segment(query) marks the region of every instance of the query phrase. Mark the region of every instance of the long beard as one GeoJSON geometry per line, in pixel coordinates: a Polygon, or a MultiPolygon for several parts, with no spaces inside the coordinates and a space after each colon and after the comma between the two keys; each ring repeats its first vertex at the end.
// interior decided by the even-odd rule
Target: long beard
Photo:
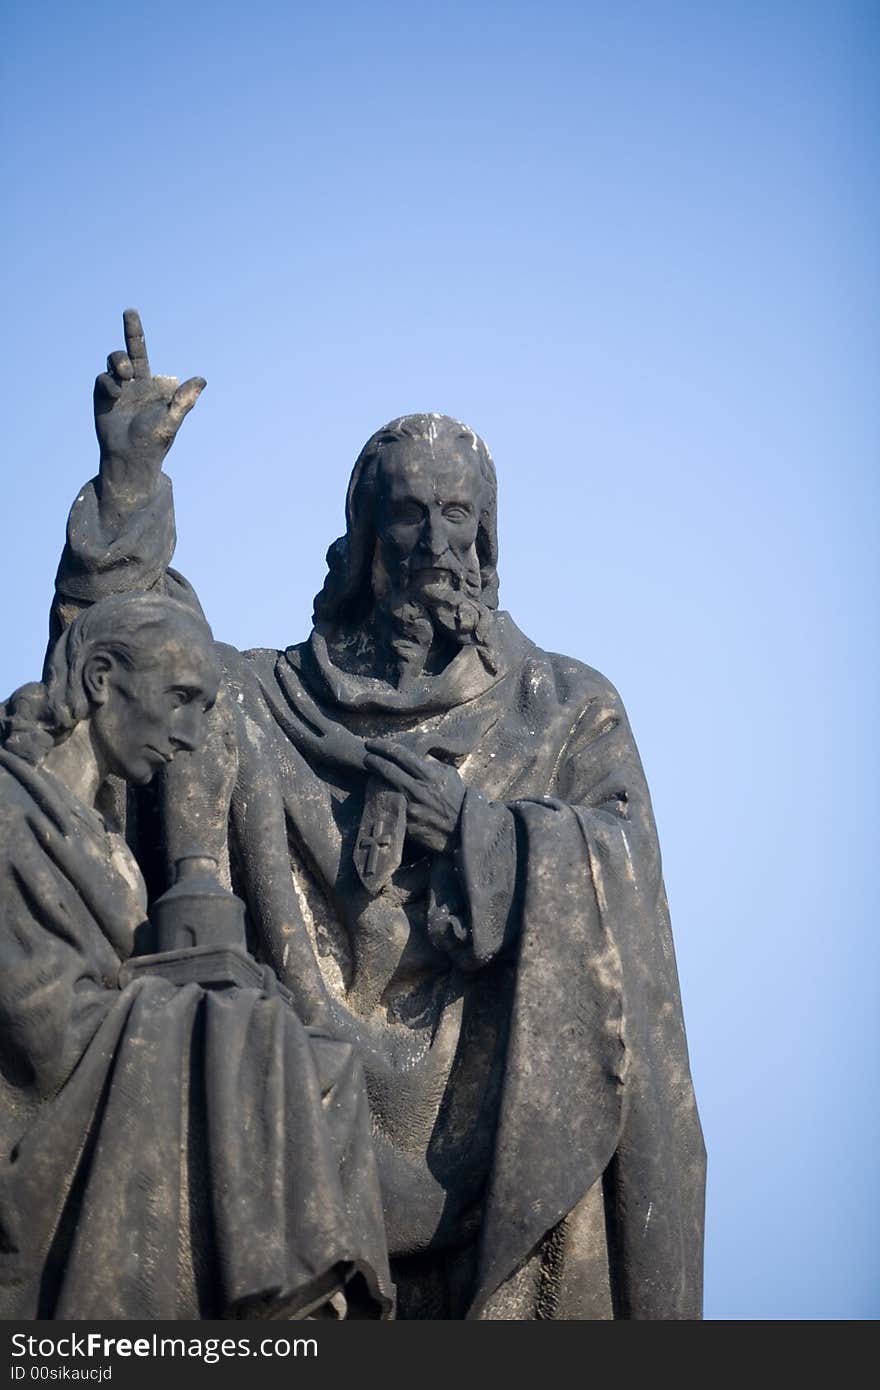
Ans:
{"type": "Polygon", "coordinates": [[[392,583],[383,568],[373,565],[377,615],[385,626],[398,669],[398,688],[406,688],[422,675],[431,650],[438,644],[475,645],[486,668],[494,674],[497,667],[491,640],[495,614],[481,601],[482,588],[478,557],[474,547],[464,564],[449,552],[443,557],[444,573],[427,573],[404,564],[392,583]]]}

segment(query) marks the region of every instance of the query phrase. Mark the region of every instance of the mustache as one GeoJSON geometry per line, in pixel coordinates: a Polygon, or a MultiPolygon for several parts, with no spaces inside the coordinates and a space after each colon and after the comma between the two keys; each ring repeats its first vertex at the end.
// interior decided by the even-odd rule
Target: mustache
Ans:
{"type": "Polygon", "coordinates": [[[463,592],[473,599],[478,599],[481,592],[481,578],[478,565],[467,559],[460,558],[450,548],[438,556],[409,556],[399,564],[397,590],[404,593],[419,576],[429,575],[448,576],[452,590],[457,593],[463,592]]]}

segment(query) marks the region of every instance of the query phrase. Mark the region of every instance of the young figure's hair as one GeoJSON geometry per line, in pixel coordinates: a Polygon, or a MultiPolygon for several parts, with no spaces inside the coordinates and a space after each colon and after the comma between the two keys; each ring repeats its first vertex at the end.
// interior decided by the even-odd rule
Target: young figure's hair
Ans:
{"type": "Polygon", "coordinates": [[[34,765],[55,745],[64,740],[91,711],[82,677],[86,662],[96,653],[105,653],[129,669],[149,669],[157,660],[163,637],[170,628],[185,628],[187,640],[195,646],[212,646],[213,638],[209,626],[200,613],[175,600],[159,594],[128,594],[105,598],[85,610],[62,633],[46,659],[43,681],[26,684],[13,693],[0,709],[0,745],[34,765]]]}

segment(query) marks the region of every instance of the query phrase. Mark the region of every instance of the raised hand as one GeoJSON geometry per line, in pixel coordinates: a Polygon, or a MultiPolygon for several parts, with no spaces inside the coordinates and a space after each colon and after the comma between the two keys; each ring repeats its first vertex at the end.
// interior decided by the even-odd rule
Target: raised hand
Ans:
{"type": "Polygon", "coordinates": [[[202,377],[193,377],[179,385],[176,378],[151,375],[141,320],[137,310],[126,310],[123,316],[126,349],[109,354],[106,371],[97,377],[94,390],[95,423],[100,449],[101,478],[132,502],[152,495],[163,462],[185,417],[193,407],[206,383],[202,377]]]}
{"type": "Polygon", "coordinates": [[[365,741],[366,754],[364,764],[370,772],[384,779],[392,788],[403,793],[407,801],[407,834],[427,849],[442,853],[451,851],[457,842],[459,817],[466,787],[455,768],[432,757],[422,757],[396,744],[369,739],[365,741]]]}

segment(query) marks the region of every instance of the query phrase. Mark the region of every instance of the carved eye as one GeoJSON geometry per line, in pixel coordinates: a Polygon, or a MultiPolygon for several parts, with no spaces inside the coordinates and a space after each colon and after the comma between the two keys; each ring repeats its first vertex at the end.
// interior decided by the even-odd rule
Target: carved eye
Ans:
{"type": "Polygon", "coordinates": [[[409,525],[415,525],[419,524],[422,518],[422,510],[414,504],[404,504],[394,509],[393,520],[396,524],[409,525]]]}
{"type": "Polygon", "coordinates": [[[466,508],[462,506],[454,504],[444,508],[443,514],[445,518],[455,523],[460,523],[469,519],[470,514],[466,508]]]}
{"type": "Polygon", "coordinates": [[[193,692],[183,688],[174,688],[171,693],[172,703],[175,707],[180,707],[190,702],[193,698],[193,692]]]}

